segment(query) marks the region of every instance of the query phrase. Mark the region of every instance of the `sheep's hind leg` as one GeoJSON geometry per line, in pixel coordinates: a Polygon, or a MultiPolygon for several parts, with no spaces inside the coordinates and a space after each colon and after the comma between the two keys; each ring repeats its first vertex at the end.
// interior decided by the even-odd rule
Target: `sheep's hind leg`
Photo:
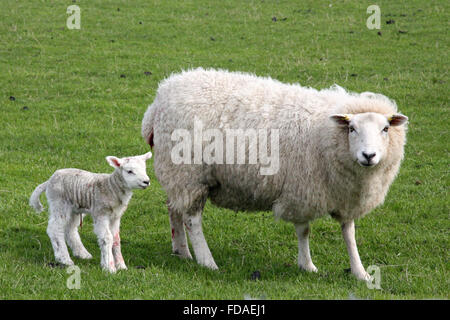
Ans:
{"type": "Polygon", "coordinates": [[[218,269],[218,268],[213,258],[203,233],[202,228],[202,212],[200,211],[193,215],[184,215],[184,221],[196,257],[197,262],[201,265],[205,266],[211,269],[218,269]]]}
{"type": "Polygon", "coordinates": [[[186,233],[184,227],[183,220],[183,216],[176,211],[172,208],[168,202],[168,207],[170,224],[171,228],[172,246],[172,252],[180,257],[184,258],[193,259],[189,249],[187,242],[186,233]]]}
{"type": "Polygon", "coordinates": [[[82,214],[71,214],[68,222],[66,226],[65,234],[67,243],[72,250],[73,255],[79,258],[84,259],[91,259],[92,255],[87,251],[82,242],[79,235],[78,230],[78,226],[80,225],[82,218],[82,214]]]}
{"type": "Polygon", "coordinates": [[[64,204],[59,202],[54,201],[49,203],[49,209],[50,213],[48,225],[47,229],[47,233],[50,239],[53,249],[56,262],[69,266],[74,264],[70,257],[67,246],[65,240],[65,229],[70,215],[70,211],[64,204]]]}
{"type": "Polygon", "coordinates": [[[207,190],[201,187],[197,190],[192,190],[191,197],[192,200],[186,211],[183,215],[183,220],[198,263],[211,269],[218,269],[218,268],[213,258],[203,233],[202,226],[202,213],[207,197],[207,190]]]}
{"type": "Polygon", "coordinates": [[[318,270],[313,263],[310,254],[309,241],[309,237],[310,229],[308,221],[307,223],[301,223],[295,224],[295,227],[298,239],[298,264],[300,268],[304,270],[313,272],[317,272],[318,270]]]}
{"type": "Polygon", "coordinates": [[[342,232],[347,248],[348,253],[350,258],[351,272],[355,275],[357,279],[361,280],[365,280],[367,281],[371,279],[371,277],[365,270],[360,259],[356,243],[355,236],[355,229],[354,220],[350,220],[352,221],[342,223],[341,226],[342,232]]]}

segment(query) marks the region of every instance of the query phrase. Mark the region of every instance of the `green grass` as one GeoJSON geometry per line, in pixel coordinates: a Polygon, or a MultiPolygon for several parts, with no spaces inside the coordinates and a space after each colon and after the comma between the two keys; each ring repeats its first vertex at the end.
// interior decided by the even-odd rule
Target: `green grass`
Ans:
{"type": "Polygon", "coordinates": [[[448,26],[450,5],[445,1],[375,1],[381,7],[381,34],[366,28],[367,8],[373,1],[140,1],[75,1],[81,7],[81,30],[68,30],[66,9],[73,1],[25,1],[3,0],[0,12],[0,299],[241,299],[245,296],[273,299],[347,299],[351,297],[377,299],[449,298],[449,131],[448,26]],[[46,232],[47,215],[34,213],[28,205],[28,198],[34,188],[59,168],[75,167],[96,172],[111,172],[104,158],[108,155],[122,156],[143,153],[149,149],[139,135],[142,115],[154,97],[158,82],[172,73],[198,66],[245,71],[322,89],[336,83],[351,90],[380,92],[396,100],[401,111],[410,117],[406,156],[400,172],[383,205],[357,223],[357,241],[364,266],[377,265],[381,268],[381,290],[371,290],[343,271],[350,266],[338,224],[328,217],[312,223],[311,252],[319,274],[300,272],[296,266],[297,244],[293,225],[273,220],[271,213],[236,213],[207,204],[204,217],[205,234],[220,271],[211,271],[171,255],[170,229],[165,204],[166,197],[149,166],[152,186],[144,191],[136,191],[122,222],[123,254],[129,270],[112,275],[100,271],[99,251],[89,217],[80,232],[84,243],[95,259],[89,261],[74,260],[81,269],[81,290],[70,290],[66,288],[67,270],[46,266],[55,259],[46,232]],[[253,282],[250,275],[256,270],[261,271],[261,279],[253,282]],[[396,20],[394,24],[385,24],[388,19],[396,20]]]}

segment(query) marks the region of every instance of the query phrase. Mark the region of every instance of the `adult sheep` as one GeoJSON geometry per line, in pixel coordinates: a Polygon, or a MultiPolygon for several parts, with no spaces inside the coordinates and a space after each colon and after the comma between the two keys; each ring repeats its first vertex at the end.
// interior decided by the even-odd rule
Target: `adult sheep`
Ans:
{"type": "MultiPolygon", "coordinates": [[[[382,203],[399,169],[404,150],[407,117],[398,113],[395,102],[382,95],[367,92],[359,94],[349,92],[338,86],[318,91],[295,84],[285,84],[269,78],[261,78],[249,74],[199,68],[170,76],[160,84],[154,101],[146,111],[142,124],[142,135],[154,150],[154,167],[156,176],[167,194],[172,237],[172,251],[182,257],[192,258],[187,243],[185,225],[198,263],[213,269],[218,269],[202,232],[202,211],[207,198],[220,207],[246,211],[273,210],[275,216],[294,223],[299,245],[298,266],[308,271],[318,271],[311,260],[308,239],[310,221],[327,214],[339,221],[349,254],[352,273],[359,279],[366,280],[371,279],[361,263],[355,240],[354,220],[364,215],[382,203]],[[268,145],[268,152],[277,153],[279,162],[273,174],[262,174],[261,170],[267,166],[267,160],[257,153],[257,163],[209,161],[206,155],[198,161],[198,150],[211,151],[212,136],[194,137],[199,133],[195,123],[201,124],[202,128],[217,129],[225,133],[233,129],[253,129],[259,132],[267,132],[267,136],[258,136],[260,146],[266,145],[270,135],[276,143],[268,145]],[[184,150],[188,157],[197,157],[197,161],[173,161],[181,139],[193,146],[184,150]]],[[[234,145],[226,141],[225,135],[215,135],[214,153],[222,152],[234,160],[234,145]]],[[[245,154],[249,157],[256,155],[248,134],[244,141],[245,154]]]]}

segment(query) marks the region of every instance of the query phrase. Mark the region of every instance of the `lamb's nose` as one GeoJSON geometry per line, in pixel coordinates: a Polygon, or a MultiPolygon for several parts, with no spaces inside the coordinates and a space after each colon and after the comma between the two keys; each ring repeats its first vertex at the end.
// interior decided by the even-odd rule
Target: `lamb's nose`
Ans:
{"type": "Polygon", "coordinates": [[[148,180],[142,182],[146,185],[149,185],[150,181],[148,180]]]}
{"type": "Polygon", "coordinates": [[[375,151],[374,153],[367,154],[369,153],[363,152],[362,151],[362,155],[365,157],[368,162],[376,156],[376,155],[375,151]]]}

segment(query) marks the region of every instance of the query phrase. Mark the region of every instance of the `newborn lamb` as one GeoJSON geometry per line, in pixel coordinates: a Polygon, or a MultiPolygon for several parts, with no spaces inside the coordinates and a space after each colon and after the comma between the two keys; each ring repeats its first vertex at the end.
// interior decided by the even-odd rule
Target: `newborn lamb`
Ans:
{"type": "Polygon", "coordinates": [[[50,238],[54,252],[56,261],[65,265],[73,265],[66,244],[66,240],[74,256],[85,259],[92,258],[91,254],[86,250],[81,241],[78,231],[78,226],[82,221],[84,212],[92,215],[94,226],[94,231],[98,238],[98,242],[101,250],[101,265],[103,269],[112,273],[120,269],[127,269],[121,253],[119,232],[120,220],[132,196],[132,189],[145,189],[149,184],[149,178],[146,172],[146,161],[152,156],[151,151],[143,155],[123,158],[111,156],[106,157],[107,162],[116,170],[110,174],[99,174],[77,169],[59,169],[48,180],[37,187],[32,194],[29,203],[38,213],[44,210],[39,199],[41,192],[46,192],[50,212],[47,233],[50,238]]]}

